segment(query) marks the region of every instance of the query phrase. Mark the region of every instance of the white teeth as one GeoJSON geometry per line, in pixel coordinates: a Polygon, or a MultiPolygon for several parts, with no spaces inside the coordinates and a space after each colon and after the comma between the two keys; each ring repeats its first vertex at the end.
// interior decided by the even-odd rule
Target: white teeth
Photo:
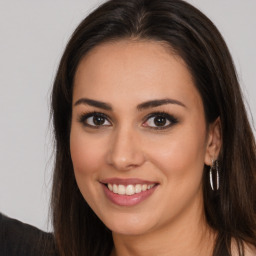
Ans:
{"type": "Polygon", "coordinates": [[[118,187],[115,183],[113,186],[113,191],[114,193],[118,193],[118,187]]]}
{"type": "Polygon", "coordinates": [[[118,185],[118,194],[123,195],[127,194],[126,193],[126,189],[124,185],[118,185]]]}
{"type": "Polygon", "coordinates": [[[135,191],[136,193],[140,193],[142,189],[141,185],[140,184],[136,184],[135,187],[135,191]]]}
{"type": "Polygon", "coordinates": [[[151,185],[143,184],[138,184],[134,185],[130,184],[126,186],[125,185],[107,184],[108,189],[114,193],[116,194],[123,195],[132,195],[136,193],[142,193],[140,192],[145,191],[154,187],[155,184],[149,184],[151,185]]]}
{"type": "Polygon", "coordinates": [[[108,184],[108,189],[111,191],[113,191],[113,188],[112,184],[108,184]]]}
{"type": "Polygon", "coordinates": [[[131,195],[135,194],[135,187],[132,185],[128,185],[126,188],[126,195],[131,195]]]}
{"type": "Polygon", "coordinates": [[[142,191],[146,191],[147,189],[147,184],[143,184],[142,187],[142,191]]]}

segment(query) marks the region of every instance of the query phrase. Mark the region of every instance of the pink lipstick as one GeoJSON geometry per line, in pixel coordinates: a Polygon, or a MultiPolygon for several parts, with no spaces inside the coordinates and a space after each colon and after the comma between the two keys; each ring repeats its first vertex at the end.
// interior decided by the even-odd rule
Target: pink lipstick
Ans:
{"type": "Polygon", "coordinates": [[[148,198],[155,190],[158,184],[157,182],[138,179],[128,179],[112,178],[110,179],[102,180],[101,182],[104,192],[106,196],[111,202],[120,206],[132,206],[138,204],[148,198]]]}

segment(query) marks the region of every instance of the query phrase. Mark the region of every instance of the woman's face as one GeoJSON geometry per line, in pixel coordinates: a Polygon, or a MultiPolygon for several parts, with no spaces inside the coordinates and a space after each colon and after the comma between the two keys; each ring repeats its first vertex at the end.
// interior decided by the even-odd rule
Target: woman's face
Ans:
{"type": "Polygon", "coordinates": [[[134,41],[123,40],[113,43],[106,43],[96,47],[87,54],[80,63],[76,73],[74,82],[72,120],[70,139],[70,150],[77,184],[84,198],[96,214],[113,232],[121,234],[141,234],[167,227],[185,218],[191,220],[202,213],[203,209],[202,194],[202,177],[205,160],[209,162],[207,131],[202,101],[186,66],[180,57],[171,53],[170,49],[156,42],[134,41]]]}

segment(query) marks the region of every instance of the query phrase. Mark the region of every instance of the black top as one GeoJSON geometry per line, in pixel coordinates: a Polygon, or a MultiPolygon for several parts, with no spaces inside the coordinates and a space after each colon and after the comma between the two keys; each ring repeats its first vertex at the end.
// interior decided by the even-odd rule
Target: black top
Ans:
{"type": "Polygon", "coordinates": [[[26,224],[14,219],[12,219],[0,213],[0,256],[57,256],[55,251],[53,235],[49,233],[44,232],[30,225],[26,224]]]}

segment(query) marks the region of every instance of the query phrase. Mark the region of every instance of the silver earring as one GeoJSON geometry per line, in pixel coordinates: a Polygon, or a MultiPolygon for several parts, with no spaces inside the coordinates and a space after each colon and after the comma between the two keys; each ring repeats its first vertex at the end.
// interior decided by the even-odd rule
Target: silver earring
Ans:
{"type": "Polygon", "coordinates": [[[212,160],[212,164],[209,172],[210,182],[211,187],[213,191],[218,191],[219,189],[219,169],[218,160],[214,161],[215,160],[212,160]],[[214,179],[213,177],[214,175],[214,179]]]}

